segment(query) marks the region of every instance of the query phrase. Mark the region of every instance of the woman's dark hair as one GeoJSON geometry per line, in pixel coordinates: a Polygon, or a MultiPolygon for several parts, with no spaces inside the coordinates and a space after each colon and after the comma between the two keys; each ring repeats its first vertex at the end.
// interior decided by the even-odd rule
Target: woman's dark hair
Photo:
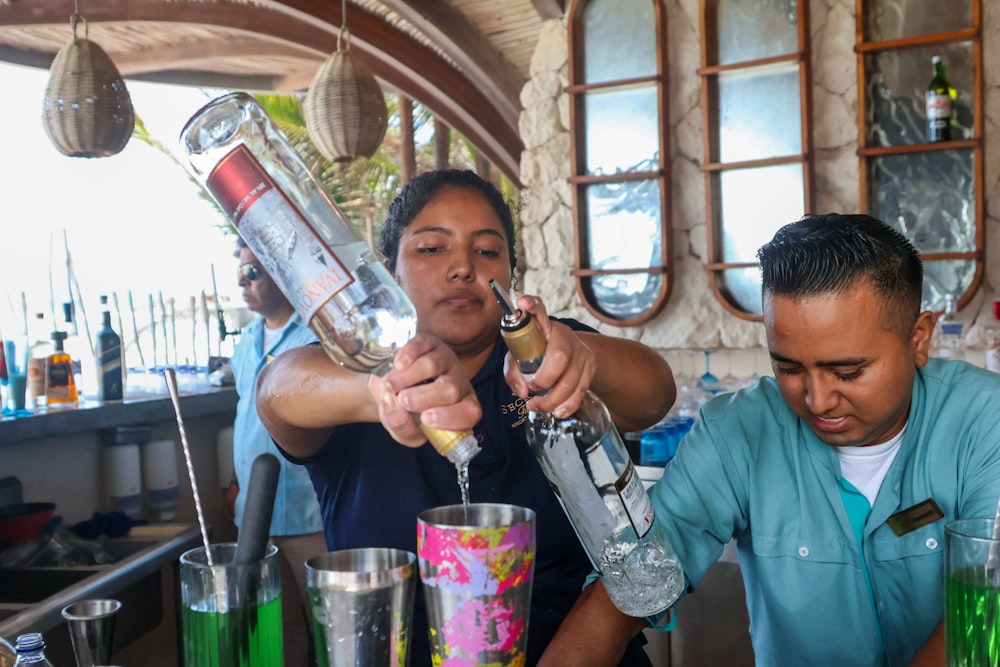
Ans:
{"type": "Polygon", "coordinates": [[[895,312],[904,332],[908,334],[920,311],[922,294],[922,263],[917,250],[902,234],[882,221],[866,215],[825,214],[808,216],[782,227],[769,242],[760,248],[757,255],[762,271],[762,291],[786,296],[801,297],[844,291],[862,282],[869,283],[887,308],[886,313],[895,312]]]}
{"type": "Polygon", "coordinates": [[[394,273],[402,234],[433,196],[444,187],[459,187],[478,191],[493,209],[500,221],[506,235],[511,267],[516,266],[514,224],[510,207],[499,190],[491,183],[470,170],[448,169],[426,172],[414,177],[405,184],[390,204],[385,222],[380,233],[379,250],[386,259],[389,270],[394,273]]]}

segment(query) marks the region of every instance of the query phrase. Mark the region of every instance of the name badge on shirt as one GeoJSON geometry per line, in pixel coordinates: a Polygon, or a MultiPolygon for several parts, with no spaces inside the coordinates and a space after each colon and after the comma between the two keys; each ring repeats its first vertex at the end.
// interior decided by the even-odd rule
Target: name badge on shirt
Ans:
{"type": "Polygon", "coordinates": [[[887,518],[887,523],[897,536],[901,536],[934,522],[944,517],[943,513],[932,497],[920,502],[887,518]]]}

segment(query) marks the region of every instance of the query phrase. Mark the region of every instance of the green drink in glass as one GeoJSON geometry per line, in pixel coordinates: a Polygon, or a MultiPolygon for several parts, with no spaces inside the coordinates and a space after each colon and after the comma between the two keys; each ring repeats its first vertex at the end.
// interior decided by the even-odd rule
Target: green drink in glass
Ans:
{"type": "Polygon", "coordinates": [[[188,667],[281,667],[283,663],[283,631],[281,609],[280,567],[277,547],[268,544],[263,560],[247,565],[238,565],[233,562],[236,543],[211,544],[212,566],[208,565],[204,546],[184,552],[180,559],[180,568],[184,664],[188,667]]]}
{"type": "Polygon", "coordinates": [[[954,520],[946,526],[945,634],[948,667],[977,667],[1000,664],[1000,572],[997,568],[1000,555],[1000,540],[993,539],[994,518],[954,520]]]}

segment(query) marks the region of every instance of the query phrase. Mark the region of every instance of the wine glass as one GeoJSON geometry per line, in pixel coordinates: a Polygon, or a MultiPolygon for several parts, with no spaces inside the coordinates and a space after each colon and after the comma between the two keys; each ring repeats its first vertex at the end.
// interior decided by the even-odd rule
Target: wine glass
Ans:
{"type": "Polygon", "coordinates": [[[705,361],[705,371],[700,377],[698,381],[698,388],[704,391],[714,395],[722,389],[719,378],[711,372],[710,365],[710,361],[712,350],[704,349],[705,361]]]}
{"type": "Polygon", "coordinates": [[[671,369],[673,373],[674,380],[678,395],[681,395],[695,388],[698,380],[694,368],[693,350],[677,350],[676,357],[671,360],[671,369]]]}
{"type": "Polygon", "coordinates": [[[734,392],[740,388],[743,383],[741,379],[732,372],[734,350],[727,349],[720,352],[726,364],[726,372],[719,381],[720,386],[722,391],[727,392],[734,392]]]}

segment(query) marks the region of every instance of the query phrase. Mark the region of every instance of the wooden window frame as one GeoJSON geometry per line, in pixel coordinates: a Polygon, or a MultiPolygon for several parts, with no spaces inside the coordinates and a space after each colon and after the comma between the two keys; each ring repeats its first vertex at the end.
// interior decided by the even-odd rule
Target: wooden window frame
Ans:
{"type": "Polygon", "coordinates": [[[973,159],[975,227],[975,247],[974,251],[921,253],[923,263],[952,260],[969,260],[975,262],[975,270],[969,286],[956,301],[957,308],[961,309],[970,301],[981,284],[985,266],[984,130],[984,82],[982,48],[982,0],[970,0],[972,28],[876,41],[866,41],[867,9],[873,3],[865,0],[856,0],[856,46],[858,81],[858,147],[861,211],[871,212],[869,160],[880,157],[956,149],[973,149],[973,159]],[[973,64],[973,92],[972,96],[973,138],[933,143],[919,143],[889,146],[869,146],[867,139],[866,111],[868,106],[868,82],[866,78],[865,57],[877,53],[970,42],[973,64]]]}
{"type": "Polygon", "coordinates": [[[717,64],[718,38],[718,19],[715,11],[717,4],[711,0],[700,0],[701,59],[702,65],[696,72],[702,78],[701,101],[703,116],[703,162],[700,168],[705,177],[706,196],[707,260],[703,265],[708,275],[710,287],[715,297],[729,313],[741,319],[752,321],[762,321],[762,316],[743,309],[726,290],[724,275],[727,270],[758,267],[757,262],[724,262],[724,256],[720,177],[725,171],[801,163],[803,172],[803,210],[807,213],[814,211],[814,152],[812,134],[812,105],[811,44],[809,32],[809,2],[797,1],[797,50],[786,54],[721,65],[717,64]],[[735,71],[756,69],[787,62],[798,62],[801,138],[802,153],[762,159],[725,163],[718,160],[718,106],[712,97],[716,88],[713,80],[723,74],[735,71]]]}
{"type": "Polygon", "coordinates": [[[668,299],[673,286],[672,268],[673,254],[671,214],[671,188],[667,59],[667,10],[662,0],[648,0],[654,7],[655,17],[656,63],[657,71],[654,75],[589,84],[580,82],[583,66],[584,40],[583,12],[588,0],[572,0],[568,10],[569,85],[565,89],[569,97],[569,122],[571,137],[571,155],[572,175],[567,179],[572,186],[575,233],[575,264],[571,273],[575,278],[577,294],[588,311],[599,320],[610,325],[623,327],[639,325],[649,321],[662,310],[668,299]],[[585,103],[586,93],[647,83],[656,83],[659,126],[659,166],[653,171],[620,173],[608,175],[591,175],[587,173],[586,160],[585,103]],[[632,180],[658,180],[660,196],[661,265],[644,268],[616,269],[594,269],[589,264],[590,241],[586,193],[589,186],[602,183],[624,183],[632,180]],[[602,275],[640,273],[661,274],[663,278],[658,295],[649,308],[639,316],[627,319],[618,319],[604,312],[594,298],[590,285],[593,277],[602,275]]]}

